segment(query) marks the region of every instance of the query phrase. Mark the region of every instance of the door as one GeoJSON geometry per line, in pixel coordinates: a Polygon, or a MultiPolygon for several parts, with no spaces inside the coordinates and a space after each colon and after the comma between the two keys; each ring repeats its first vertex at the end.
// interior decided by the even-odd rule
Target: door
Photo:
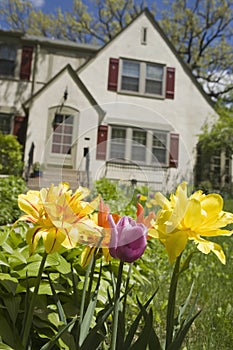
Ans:
{"type": "Polygon", "coordinates": [[[50,110],[49,116],[48,129],[48,135],[47,150],[45,156],[47,160],[46,162],[47,164],[63,166],[73,168],[75,168],[76,150],[76,141],[78,118],[78,111],[74,110],[67,107],[63,107],[61,111],[56,109],[50,110]]]}

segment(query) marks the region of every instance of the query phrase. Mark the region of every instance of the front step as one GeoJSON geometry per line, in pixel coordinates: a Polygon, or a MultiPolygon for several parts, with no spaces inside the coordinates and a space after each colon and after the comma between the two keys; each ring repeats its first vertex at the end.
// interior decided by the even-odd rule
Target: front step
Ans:
{"type": "Polygon", "coordinates": [[[73,170],[75,169],[59,168],[52,168],[52,167],[45,170],[44,169],[42,176],[38,177],[30,177],[28,180],[27,185],[28,189],[33,190],[39,190],[44,187],[46,188],[51,186],[49,185],[53,184],[56,185],[61,182],[65,182],[69,183],[71,189],[74,190],[78,188],[79,185],[89,187],[90,184],[88,182],[87,173],[83,171],[73,170]]]}

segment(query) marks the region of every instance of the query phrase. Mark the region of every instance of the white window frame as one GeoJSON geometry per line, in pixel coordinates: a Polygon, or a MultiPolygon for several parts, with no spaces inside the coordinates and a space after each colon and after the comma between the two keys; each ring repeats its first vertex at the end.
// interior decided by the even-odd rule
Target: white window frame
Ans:
{"type": "Polygon", "coordinates": [[[142,61],[125,58],[120,58],[119,70],[119,74],[118,78],[119,82],[118,89],[118,93],[119,93],[142,96],[151,97],[155,98],[153,97],[164,99],[165,97],[165,78],[166,76],[165,71],[166,65],[164,64],[154,62],[142,61]],[[131,62],[135,62],[139,64],[139,89],[138,91],[134,91],[125,89],[122,89],[122,84],[123,66],[123,62],[125,62],[126,61],[131,62]],[[147,65],[157,66],[158,67],[162,68],[163,74],[163,76],[161,82],[162,86],[161,90],[161,94],[157,94],[151,93],[146,92],[146,69],[147,65]]]}
{"type": "Polygon", "coordinates": [[[109,137],[107,157],[109,161],[119,162],[119,163],[123,162],[125,163],[134,162],[138,164],[149,166],[153,166],[160,165],[166,168],[169,164],[169,150],[170,146],[169,141],[169,131],[165,130],[147,129],[141,128],[137,128],[128,126],[112,124],[109,128],[109,137]],[[123,158],[111,158],[112,136],[112,132],[114,128],[123,128],[126,130],[125,137],[125,150],[123,158]],[[133,130],[140,130],[146,132],[146,140],[145,161],[136,160],[132,159],[133,135],[133,130]],[[161,135],[165,135],[166,140],[166,144],[165,149],[166,149],[165,158],[165,162],[159,162],[154,161],[153,150],[152,151],[153,145],[153,134],[161,135]]]}

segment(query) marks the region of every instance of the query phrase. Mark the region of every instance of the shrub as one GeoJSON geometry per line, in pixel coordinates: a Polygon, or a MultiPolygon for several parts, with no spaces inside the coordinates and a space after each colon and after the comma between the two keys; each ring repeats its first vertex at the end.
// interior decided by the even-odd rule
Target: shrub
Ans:
{"type": "Polygon", "coordinates": [[[0,219],[0,225],[4,225],[6,224],[13,223],[20,216],[21,212],[18,206],[17,199],[18,201],[18,196],[19,194],[24,192],[25,191],[26,187],[25,183],[23,179],[19,177],[16,177],[12,175],[13,176],[3,177],[5,178],[0,178],[0,210],[1,214],[0,219]]]}
{"type": "Polygon", "coordinates": [[[15,136],[11,135],[5,135],[0,132],[0,174],[14,175],[17,176],[21,175],[23,170],[22,151],[22,147],[18,141],[17,140],[15,136]]]}

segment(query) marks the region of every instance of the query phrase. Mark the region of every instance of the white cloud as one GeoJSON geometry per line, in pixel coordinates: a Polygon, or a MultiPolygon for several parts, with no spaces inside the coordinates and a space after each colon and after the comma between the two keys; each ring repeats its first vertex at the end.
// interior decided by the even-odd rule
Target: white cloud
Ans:
{"type": "Polygon", "coordinates": [[[43,7],[41,6],[45,5],[45,0],[30,0],[33,6],[36,7],[43,7]]]}

